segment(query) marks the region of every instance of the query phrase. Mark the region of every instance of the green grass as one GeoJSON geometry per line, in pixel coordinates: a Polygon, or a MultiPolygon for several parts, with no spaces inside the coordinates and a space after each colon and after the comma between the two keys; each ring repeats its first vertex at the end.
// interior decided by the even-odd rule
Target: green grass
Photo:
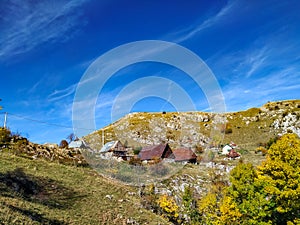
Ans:
{"type": "MultiPolygon", "coordinates": [[[[287,101],[269,102],[260,108],[253,108],[243,111],[226,113],[228,124],[233,132],[229,133],[225,133],[221,144],[231,143],[229,142],[233,141],[241,147],[248,150],[254,150],[261,143],[266,143],[271,138],[273,138],[282,131],[273,129],[272,124],[276,119],[282,120],[280,119],[289,113],[296,115],[300,118],[300,100],[285,100],[287,101]],[[246,121],[250,121],[247,125],[246,121]]],[[[151,134],[149,130],[152,120],[161,119],[163,125],[164,123],[171,122],[175,124],[181,122],[181,119],[184,119],[186,125],[192,126],[196,133],[208,137],[211,135],[212,119],[206,122],[197,122],[189,119],[189,116],[201,115],[211,117],[210,113],[200,112],[192,112],[180,113],[176,112],[158,113],[148,113],[142,112],[128,115],[105,128],[105,142],[117,139],[116,136],[121,137],[128,142],[129,146],[141,146],[146,145],[138,141],[147,139],[151,134]],[[127,128],[119,131],[118,135],[114,132],[114,128],[126,123],[128,124],[127,128]],[[132,140],[132,134],[139,134],[139,140],[132,140]]],[[[179,127],[179,130],[171,129],[165,126],[166,140],[179,140],[181,135],[182,130],[179,127]]],[[[87,143],[93,137],[93,135],[87,135],[87,143]]],[[[178,147],[178,143],[174,143],[171,147],[178,147]]],[[[98,136],[101,137],[102,131],[98,131],[98,136]]],[[[101,142],[101,138],[97,141],[101,142]]]]}
{"type": "Polygon", "coordinates": [[[106,179],[100,176],[93,170],[89,168],[78,167],[63,165],[56,163],[52,163],[42,160],[32,160],[17,156],[7,152],[0,152],[0,224],[125,224],[130,217],[140,224],[166,224],[167,222],[162,218],[140,207],[140,201],[138,196],[128,194],[128,193],[137,191],[134,187],[126,186],[120,183],[106,179]],[[112,196],[112,199],[107,198],[108,195],[112,196]]]}

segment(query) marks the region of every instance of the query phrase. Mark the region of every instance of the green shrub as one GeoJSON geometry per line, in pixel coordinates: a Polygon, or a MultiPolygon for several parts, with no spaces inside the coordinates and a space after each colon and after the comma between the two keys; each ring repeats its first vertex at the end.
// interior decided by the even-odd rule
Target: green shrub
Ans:
{"type": "Polygon", "coordinates": [[[277,141],[279,137],[277,136],[273,138],[270,138],[268,142],[266,144],[266,149],[269,149],[272,144],[275,143],[277,142],[275,141],[277,141]]]}
{"type": "Polygon", "coordinates": [[[10,143],[11,137],[11,131],[5,128],[0,128],[0,146],[2,146],[8,143],[9,141],[10,143]]]}
{"type": "Polygon", "coordinates": [[[143,147],[138,146],[140,147],[135,147],[133,150],[134,155],[138,155],[142,148],[143,147]]]}
{"type": "Polygon", "coordinates": [[[246,149],[238,149],[237,152],[243,155],[243,154],[247,154],[249,151],[246,149]]]}

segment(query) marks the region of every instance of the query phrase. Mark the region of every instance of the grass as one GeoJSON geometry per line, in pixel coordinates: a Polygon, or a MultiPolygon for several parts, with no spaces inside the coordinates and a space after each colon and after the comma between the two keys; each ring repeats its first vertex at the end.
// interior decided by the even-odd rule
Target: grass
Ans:
{"type": "Polygon", "coordinates": [[[124,185],[120,183],[101,177],[93,170],[89,168],[69,166],[56,163],[52,163],[42,160],[32,160],[14,155],[8,152],[0,152],[0,218],[1,224],[126,224],[127,221],[133,220],[140,224],[168,224],[165,220],[151,212],[140,207],[140,201],[138,196],[127,194],[137,192],[136,188],[124,185]]]}
{"type": "MultiPolygon", "coordinates": [[[[155,214],[148,210],[141,207],[141,198],[135,194],[130,193],[137,193],[137,187],[127,186],[122,183],[102,177],[89,167],[78,167],[51,162],[40,159],[36,160],[15,155],[11,152],[3,151],[0,154],[0,224],[127,224],[127,222],[134,221],[139,224],[169,224],[160,216],[155,214]]],[[[199,177],[206,182],[212,180],[211,169],[202,164],[198,165],[188,164],[171,177],[182,176],[188,175],[198,179],[199,177]]],[[[242,150],[243,161],[251,162],[257,165],[266,157],[256,154],[252,151],[242,150]]],[[[220,156],[216,155],[215,162],[231,166],[237,165],[238,160],[228,161],[223,161],[224,156],[220,156]]],[[[129,171],[123,168],[124,164],[119,163],[121,179],[128,175],[132,177],[132,170],[129,171]]],[[[203,182],[204,189],[209,189],[210,183],[203,182]]],[[[162,181],[167,185],[172,179],[162,181]]],[[[104,173],[105,168],[99,170],[104,173]]],[[[229,179],[226,174],[225,180],[229,179]]]]}
{"type": "MultiPolygon", "coordinates": [[[[13,151],[9,152],[2,149],[0,153],[0,224],[127,224],[127,222],[134,221],[139,224],[167,224],[168,222],[161,217],[141,207],[140,197],[133,193],[137,193],[137,188],[102,177],[94,170],[88,167],[78,167],[51,162],[40,159],[33,160],[25,155],[15,155],[13,151]]],[[[274,112],[281,112],[283,116],[292,113],[300,117],[300,100],[294,100],[273,103],[268,103],[263,107],[269,110],[267,115],[263,116],[264,109],[253,108],[242,112],[228,113],[228,123],[232,129],[232,133],[225,134],[224,144],[234,140],[241,148],[240,152],[244,161],[258,166],[266,157],[253,152],[259,142],[266,142],[277,134],[270,126],[276,118],[272,117],[274,112]],[[258,119],[246,124],[244,119],[250,120],[257,117],[258,119]]],[[[157,119],[162,118],[167,121],[179,117],[180,113],[137,113],[128,119],[129,125],[127,132],[141,132],[141,136],[148,135],[144,128],[149,128],[149,119],[157,119]]],[[[200,177],[205,180],[210,180],[210,170],[203,164],[198,165],[187,165],[175,176],[188,174],[194,177],[200,177]]],[[[112,169],[118,169],[120,173],[115,173],[116,178],[127,180],[132,177],[132,173],[127,164],[120,164],[112,169]]],[[[186,119],[186,123],[193,124],[204,134],[208,135],[210,131],[206,126],[211,126],[211,120],[207,122],[196,122],[186,119]]],[[[113,127],[127,120],[118,122],[106,128],[105,137],[106,141],[115,139],[113,127]]],[[[224,163],[229,166],[235,166],[238,160],[223,162],[223,156],[216,156],[215,162],[224,163]]],[[[179,135],[176,130],[168,130],[168,134],[176,139],[179,135]]],[[[105,164],[100,164],[100,173],[112,168],[107,167],[101,168],[105,164]]],[[[99,130],[97,138],[100,142],[102,132],[99,130]]],[[[154,167],[159,171],[162,169],[154,167]]],[[[166,179],[165,183],[171,181],[166,179]]]]}
{"type": "MultiPolygon", "coordinates": [[[[156,126],[163,128],[161,138],[168,142],[174,148],[179,146],[178,141],[182,138],[182,133],[187,132],[186,136],[203,135],[207,137],[211,137],[211,129],[214,125],[212,123],[212,114],[203,112],[189,112],[181,113],[177,112],[157,113],[148,113],[143,112],[130,114],[110,125],[105,128],[105,142],[118,139],[122,141],[126,140],[129,146],[143,146],[147,144],[141,142],[147,139],[151,140],[151,129],[156,126]],[[210,118],[209,121],[194,121],[193,116],[201,115],[210,118]],[[184,126],[189,128],[178,128],[174,129],[166,126],[167,123],[177,125],[181,127],[183,121],[184,126]],[[195,134],[189,133],[191,127],[195,134]],[[157,126],[155,122],[158,122],[157,126]]],[[[281,120],[285,116],[290,113],[295,115],[300,119],[300,100],[288,100],[278,102],[269,102],[260,108],[253,108],[243,111],[226,113],[227,119],[227,124],[230,128],[231,132],[225,133],[221,144],[234,142],[244,149],[252,151],[261,143],[265,143],[271,138],[273,138],[282,131],[273,129],[272,123],[277,119],[281,120]]],[[[95,135],[91,134],[86,137],[88,144],[95,135]]],[[[99,137],[101,137],[102,132],[100,129],[97,133],[99,137]]],[[[101,138],[98,138],[96,142],[101,143],[101,138]]],[[[154,135],[160,137],[159,133],[154,135]]]]}

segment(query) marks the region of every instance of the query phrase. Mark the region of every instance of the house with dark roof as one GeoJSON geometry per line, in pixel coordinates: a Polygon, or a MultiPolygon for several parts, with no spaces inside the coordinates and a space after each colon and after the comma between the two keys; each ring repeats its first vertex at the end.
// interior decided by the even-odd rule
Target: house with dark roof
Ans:
{"type": "Polygon", "coordinates": [[[147,146],[142,148],[142,149],[139,153],[139,158],[143,161],[147,160],[147,161],[151,160],[160,159],[173,159],[175,158],[173,153],[172,150],[168,144],[158,144],[160,145],[147,146]]]}
{"type": "Polygon", "coordinates": [[[173,153],[175,157],[175,162],[185,162],[196,163],[197,159],[197,157],[196,155],[191,149],[187,148],[178,148],[180,149],[175,149],[174,148],[173,153]]]}

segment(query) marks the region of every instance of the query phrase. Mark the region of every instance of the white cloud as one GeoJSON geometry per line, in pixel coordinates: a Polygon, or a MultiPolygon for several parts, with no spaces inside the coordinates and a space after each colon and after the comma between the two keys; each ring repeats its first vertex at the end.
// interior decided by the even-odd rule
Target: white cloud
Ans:
{"type": "Polygon", "coordinates": [[[258,70],[262,67],[265,66],[264,63],[266,61],[267,57],[267,53],[266,48],[263,48],[256,51],[250,53],[250,55],[246,55],[245,58],[245,63],[249,68],[249,69],[246,74],[247,79],[249,77],[258,70]]]}
{"type": "Polygon", "coordinates": [[[74,93],[77,86],[77,82],[76,84],[71,85],[68,87],[64,89],[60,90],[56,90],[49,95],[48,98],[49,101],[57,101],[67,97],[74,93]]]}
{"type": "Polygon", "coordinates": [[[256,79],[252,79],[250,83],[248,79],[240,79],[239,84],[233,81],[228,84],[223,88],[224,92],[224,96],[226,101],[227,107],[230,111],[245,109],[256,106],[260,106],[268,101],[278,100],[283,98],[295,99],[299,98],[300,80],[297,64],[284,69],[278,70],[271,72],[266,76],[261,77],[256,79]]]}
{"type": "Polygon", "coordinates": [[[21,1],[6,4],[0,3],[0,12],[4,19],[0,27],[0,58],[5,59],[20,54],[28,52],[44,43],[51,42],[63,42],[69,39],[74,34],[78,27],[78,25],[82,25],[84,23],[80,19],[80,10],[76,10],[87,0],[61,1],[39,1],[32,3],[28,1],[21,1]]]}

